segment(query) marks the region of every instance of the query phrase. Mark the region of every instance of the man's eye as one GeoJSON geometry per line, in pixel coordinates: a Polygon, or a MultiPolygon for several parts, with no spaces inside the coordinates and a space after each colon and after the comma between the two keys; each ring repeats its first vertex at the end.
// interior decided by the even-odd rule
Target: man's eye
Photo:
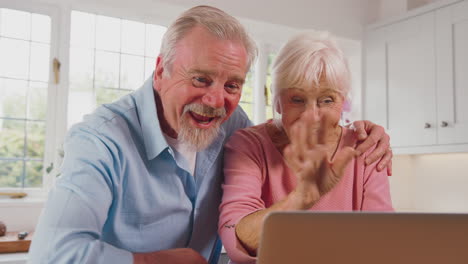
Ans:
{"type": "Polygon", "coordinates": [[[192,80],[193,85],[196,87],[205,87],[209,86],[211,82],[208,78],[202,77],[193,77],[192,80]]]}
{"type": "Polygon", "coordinates": [[[225,88],[228,93],[234,94],[240,92],[241,86],[239,84],[235,83],[229,83],[225,85],[225,88]]]}

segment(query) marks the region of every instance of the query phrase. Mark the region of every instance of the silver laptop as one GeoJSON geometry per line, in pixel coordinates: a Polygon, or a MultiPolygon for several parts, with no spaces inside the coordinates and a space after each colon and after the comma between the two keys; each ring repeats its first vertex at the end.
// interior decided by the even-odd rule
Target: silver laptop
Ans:
{"type": "Polygon", "coordinates": [[[436,214],[414,213],[328,213],[306,212],[280,212],[270,214],[265,221],[261,237],[257,264],[303,264],[307,263],[330,264],[420,264],[468,264],[468,214],[436,214]]]}

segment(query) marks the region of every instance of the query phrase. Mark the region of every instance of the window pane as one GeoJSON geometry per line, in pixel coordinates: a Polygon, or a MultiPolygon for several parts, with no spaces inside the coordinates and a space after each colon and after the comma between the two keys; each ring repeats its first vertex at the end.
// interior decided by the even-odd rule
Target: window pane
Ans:
{"type": "Polygon", "coordinates": [[[70,73],[69,78],[71,83],[75,84],[74,88],[80,88],[78,89],[88,90],[93,88],[94,64],[94,50],[89,49],[75,48],[70,48],[70,73]]]}
{"type": "Polygon", "coordinates": [[[131,92],[132,91],[126,90],[114,89],[98,88],[96,91],[96,101],[97,105],[105,104],[106,103],[110,103],[131,92]]]}
{"type": "Polygon", "coordinates": [[[120,19],[113,18],[104,16],[97,16],[96,23],[96,48],[98,49],[112,51],[116,51],[116,52],[120,51],[120,19]]]}
{"type": "Polygon", "coordinates": [[[144,59],[143,57],[128,55],[122,55],[121,58],[120,81],[120,88],[136,90],[143,84],[144,72],[144,59]]]}
{"type": "Polygon", "coordinates": [[[151,77],[155,68],[156,64],[156,59],[154,58],[145,58],[145,75],[144,80],[146,80],[151,77]]]}
{"type": "Polygon", "coordinates": [[[144,55],[145,39],[145,25],[142,23],[126,20],[122,20],[122,48],[120,52],[133,54],[138,55],[144,55]]]}
{"type": "Polygon", "coordinates": [[[114,53],[101,51],[97,51],[96,54],[95,82],[95,87],[118,88],[119,86],[119,53],[114,53]]]}
{"type": "Polygon", "coordinates": [[[72,47],[77,47],[94,48],[95,44],[95,26],[96,28],[95,20],[96,16],[94,14],[90,14],[76,11],[72,11],[71,16],[71,43],[70,43],[72,47]]]}
{"type": "MultiPolygon", "coordinates": [[[[48,83],[50,68],[51,17],[45,15],[25,12],[16,10],[0,9],[0,77],[0,102],[0,187],[24,187],[25,177],[25,157],[34,158],[33,162],[42,162],[45,146],[45,135],[48,83]],[[41,120],[34,121],[26,119],[41,120]]],[[[40,186],[42,182],[42,173],[33,182],[32,186],[40,186]]]]}
{"type": "Polygon", "coordinates": [[[93,90],[86,90],[80,88],[82,87],[75,88],[74,85],[70,85],[69,97],[70,99],[68,102],[68,129],[74,124],[81,121],[84,115],[91,113],[96,106],[96,102],[93,90]]]}
{"type": "Polygon", "coordinates": [[[31,31],[30,27],[31,23],[31,14],[26,12],[16,10],[8,9],[0,9],[0,19],[1,17],[0,26],[0,35],[3,36],[22,39],[25,40],[30,40],[31,35],[31,31]]]}
{"type": "Polygon", "coordinates": [[[0,175],[3,177],[0,177],[0,187],[22,187],[23,163],[24,165],[23,161],[6,161],[0,160],[0,175]]]}
{"type": "Polygon", "coordinates": [[[42,42],[45,43],[49,44],[50,42],[51,26],[51,21],[49,16],[37,14],[32,14],[32,26],[31,37],[32,41],[42,42]]]}
{"type": "Polygon", "coordinates": [[[253,121],[253,105],[251,103],[247,103],[241,102],[239,104],[246,113],[251,121],[252,119],[253,121]]]}
{"type": "Polygon", "coordinates": [[[26,153],[29,158],[42,158],[44,154],[45,141],[45,137],[46,127],[45,122],[39,121],[28,121],[27,124],[27,153],[26,153]]]}
{"type": "Polygon", "coordinates": [[[145,55],[149,57],[157,57],[159,54],[161,43],[162,38],[167,29],[167,28],[162,26],[156,25],[147,24],[146,27],[146,36],[145,55]]]}
{"type": "Polygon", "coordinates": [[[0,78],[0,117],[19,118],[26,118],[26,103],[27,83],[26,81],[7,79],[0,78]]]}
{"type": "Polygon", "coordinates": [[[33,80],[47,82],[49,78],[49,69],[50,67],[49,62],[49,58],[50,46],[47,44],[31,43],[31,48],[30,71],[30,79],[33,80]]]}
{"type": "Polygon", "coordinates": [[[6,157],[10,158],[17,157],[23,157],[24,151],[24,131],[25,121],[18,121],[14,120],[0,119],[0,157],[6,157]]]}
{"type": "Polygon", "coordinates": [[[29,93],[28,98],[28,116],[27,114],[28,119],[41,120],[46,120],[47,102],[47,83],[37,82],[30,82],[28,93],[29,93]]]}
{"type": "Polygon", "coordinates": [[[82,116],[89,113],[102,103],[109,103],[130,92],[141,87],[144,81],[151,76],[155,66],[156,56],[158,52],[154,46],[159,50],[160,40],[167,28],[123,19],[72,11],[71,43],[70,54],[70,75],[68,109],[68,126],[82,120],[82,116]],[[93,44],[91,35],[79,36],[85,32],[93,32],[93,25],[95,25],[96,40],[93,44]],[[87,44],[79,43],[83,38],[87,44]],[[86,46],[90,48],[76,48],[86,46]]]}
{"type": "Polygon", "coordinates": [[[44,173],[44,166],[42,161],[27,161],[26,164],[26,178],[24,183],[24,187],[41,187],[42,185],[42,177],[44,173]]]}
{"type": "Polygon", "coordinates": [[[26,174],[25,183],[24,187],[41,187],[42,185],[42,178],[44,173],[43,166],[43,161],[27,161],[26,164],[26,174]]]}
{"type": "Polygon", "coordinates": [[[29,58],[30,46],[28,41],[10,39],[4,38],[0,38],[0,76],[6,77],[23,79],[27,79],[29,70],[29,58]]]}
{"type": "Polygon", "coordinates": [[[242,89],[242,92],[241,101],[246,102],[253,102],[253,88],[254,84],[253,79],[253,73],[250,71],[249,71],[246,77],[246,79],[242,89]]]}

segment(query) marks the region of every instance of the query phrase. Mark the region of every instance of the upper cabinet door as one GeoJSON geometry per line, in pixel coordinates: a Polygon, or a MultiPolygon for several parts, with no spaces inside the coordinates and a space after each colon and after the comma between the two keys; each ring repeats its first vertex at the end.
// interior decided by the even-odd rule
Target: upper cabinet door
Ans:
{"type": "Polygon", "coordinates": [[[439,144],[445,144],[468,143],[468,1],[465,1],[436,11],[436,43],[437,65],[437,81],[439,144]]]}
{"type": "Polygon", "coordinates": [[[387,127],[393,146],[415,146],[432,145],[437,143],[435,73],[435,47],[434,42],[435,32],[434,28],[435,14],[432,12],[368,32],[366,43],[366,86],[365,101],[367,118],[387,127]]]}

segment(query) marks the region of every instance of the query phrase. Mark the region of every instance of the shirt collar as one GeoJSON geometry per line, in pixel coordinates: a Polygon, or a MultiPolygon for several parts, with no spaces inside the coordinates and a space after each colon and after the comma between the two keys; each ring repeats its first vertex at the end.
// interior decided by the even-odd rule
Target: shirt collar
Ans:
{"type": "Polygon", "coordinates": [[[135,95],[136,106],[139,118],[141,129],[146,151],[146,153],[148,160],[152,160],[168,147],[168,144],[165,139],[161,130],[160,123],[158,119],[156,104],[154,97],[153,81],[153,77],[150,77],[144,84],[135,95]]]}

